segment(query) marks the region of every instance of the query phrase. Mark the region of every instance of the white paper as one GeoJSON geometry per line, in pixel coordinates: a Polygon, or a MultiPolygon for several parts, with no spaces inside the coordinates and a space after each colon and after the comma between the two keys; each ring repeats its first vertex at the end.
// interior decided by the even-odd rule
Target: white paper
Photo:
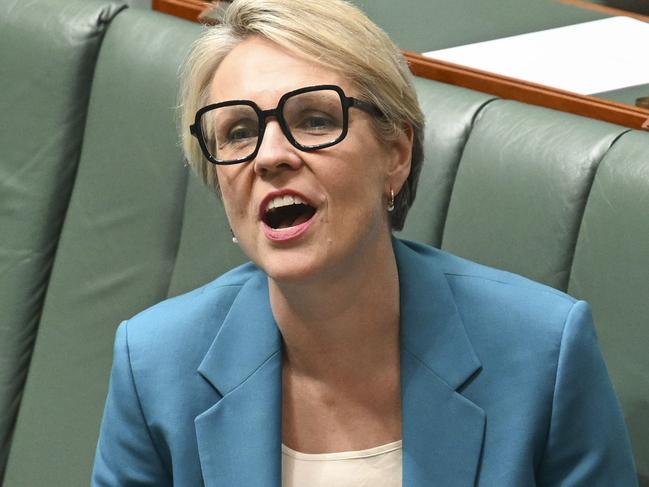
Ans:
{"type": "Polygon", "coordinates": [[[626,17],[612,17],[605,19],[515,36],[424,53],[429,57],[581,94],[594,94],[649,83],[649,23],[626,17]]]}

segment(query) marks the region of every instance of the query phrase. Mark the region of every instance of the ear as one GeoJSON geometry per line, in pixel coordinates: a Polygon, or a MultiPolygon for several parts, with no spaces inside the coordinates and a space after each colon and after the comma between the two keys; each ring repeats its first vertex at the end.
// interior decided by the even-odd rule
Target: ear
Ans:
{"type": "Polygon", "coordinates": [[[388,142],[390,157],[387,169],[386,178],[387,190],[392,189],[396,195],[398,194],[410,173],[414,133],[412,128],[409,124],[405,124],[400,134],[392,140],[388,142]]]}

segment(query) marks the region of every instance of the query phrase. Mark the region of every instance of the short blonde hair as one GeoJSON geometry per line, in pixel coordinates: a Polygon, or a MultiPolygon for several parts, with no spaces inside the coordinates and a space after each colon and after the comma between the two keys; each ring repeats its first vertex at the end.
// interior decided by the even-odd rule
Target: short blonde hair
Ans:
{"type": "Polygon", "coordinates": [[[401,52],[384,32],[355,7],[343,0],[236,0],[217,14],[217,25],[207,28],[193,46],[182,71],[180,100],[181,114],[181,134],[184,153],[189,165],[197,171],[208,185],[217,187],[215,166],[205,159],[196,140],[187,129],[193,122],[196,111],[208,103],[209,86],[216,69],[231,50],[251,36],[261,36],[287,49],[305,56],[349,79],[358,90],[357,97],[374,103],[385,116],[374,120],[380,138],[389,139],[400,133],[408,126],[412,127],[414,138],[410,175],[395,199],[395,209],[391,214],[391,227],[400,231],[415,196],[416,187],[423,159],[423,140],[424,117],[419,106],[410,71],[401,52]]]}

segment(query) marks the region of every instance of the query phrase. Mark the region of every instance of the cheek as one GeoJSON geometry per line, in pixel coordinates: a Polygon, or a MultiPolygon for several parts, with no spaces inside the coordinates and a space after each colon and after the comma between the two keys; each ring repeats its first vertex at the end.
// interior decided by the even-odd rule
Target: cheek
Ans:
{"type": "MultiPolygon", "coordinates": [[[[383,208],[383,180],[375,171],[366,171],[362,164],[355,171],[348,167],[346,171],[342,171],[330,180],[331,195],[334,206],[335,214],[340,216],[347,215],[347,219],[357,222],[373,220],[382,214],[383,208]]],[[[366,164],[370,161],[362,161],[366,164]]]]}
{"type": "Polygon", "coordinates": [[[354,151],[351,151],[342,158],[346,163],[340,165],[336,180],[337,186],[343,189],[349,199],[357,199],[371,200],[375,202],[381,199],[384,192],[388,175],[385,162],[386,156],[386,151],[372,140],[368,143],[362,144],[355,144],[354,151]]]}
{"type": "Polygon", "coordinates": [[[232,221],[240,218],[245,214],[246,204],[250,199],[249,192],[246,191],[243,181],[242,175],[228,168],[222,169],[220,166],[217,170],[217,178],[224,207],[230,221],[232,221]]]}

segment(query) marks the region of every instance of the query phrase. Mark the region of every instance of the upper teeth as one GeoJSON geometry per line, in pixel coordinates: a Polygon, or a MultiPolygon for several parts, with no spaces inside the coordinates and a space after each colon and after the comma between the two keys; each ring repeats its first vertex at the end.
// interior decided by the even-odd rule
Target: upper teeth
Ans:
{"type": "Polygon", "coordinates": [[[299,196],[289,195],[279,196],[274,198],[268,203],[267,207],[267,211],[276,208],[298,204],[306,204],[299,196]]]}

